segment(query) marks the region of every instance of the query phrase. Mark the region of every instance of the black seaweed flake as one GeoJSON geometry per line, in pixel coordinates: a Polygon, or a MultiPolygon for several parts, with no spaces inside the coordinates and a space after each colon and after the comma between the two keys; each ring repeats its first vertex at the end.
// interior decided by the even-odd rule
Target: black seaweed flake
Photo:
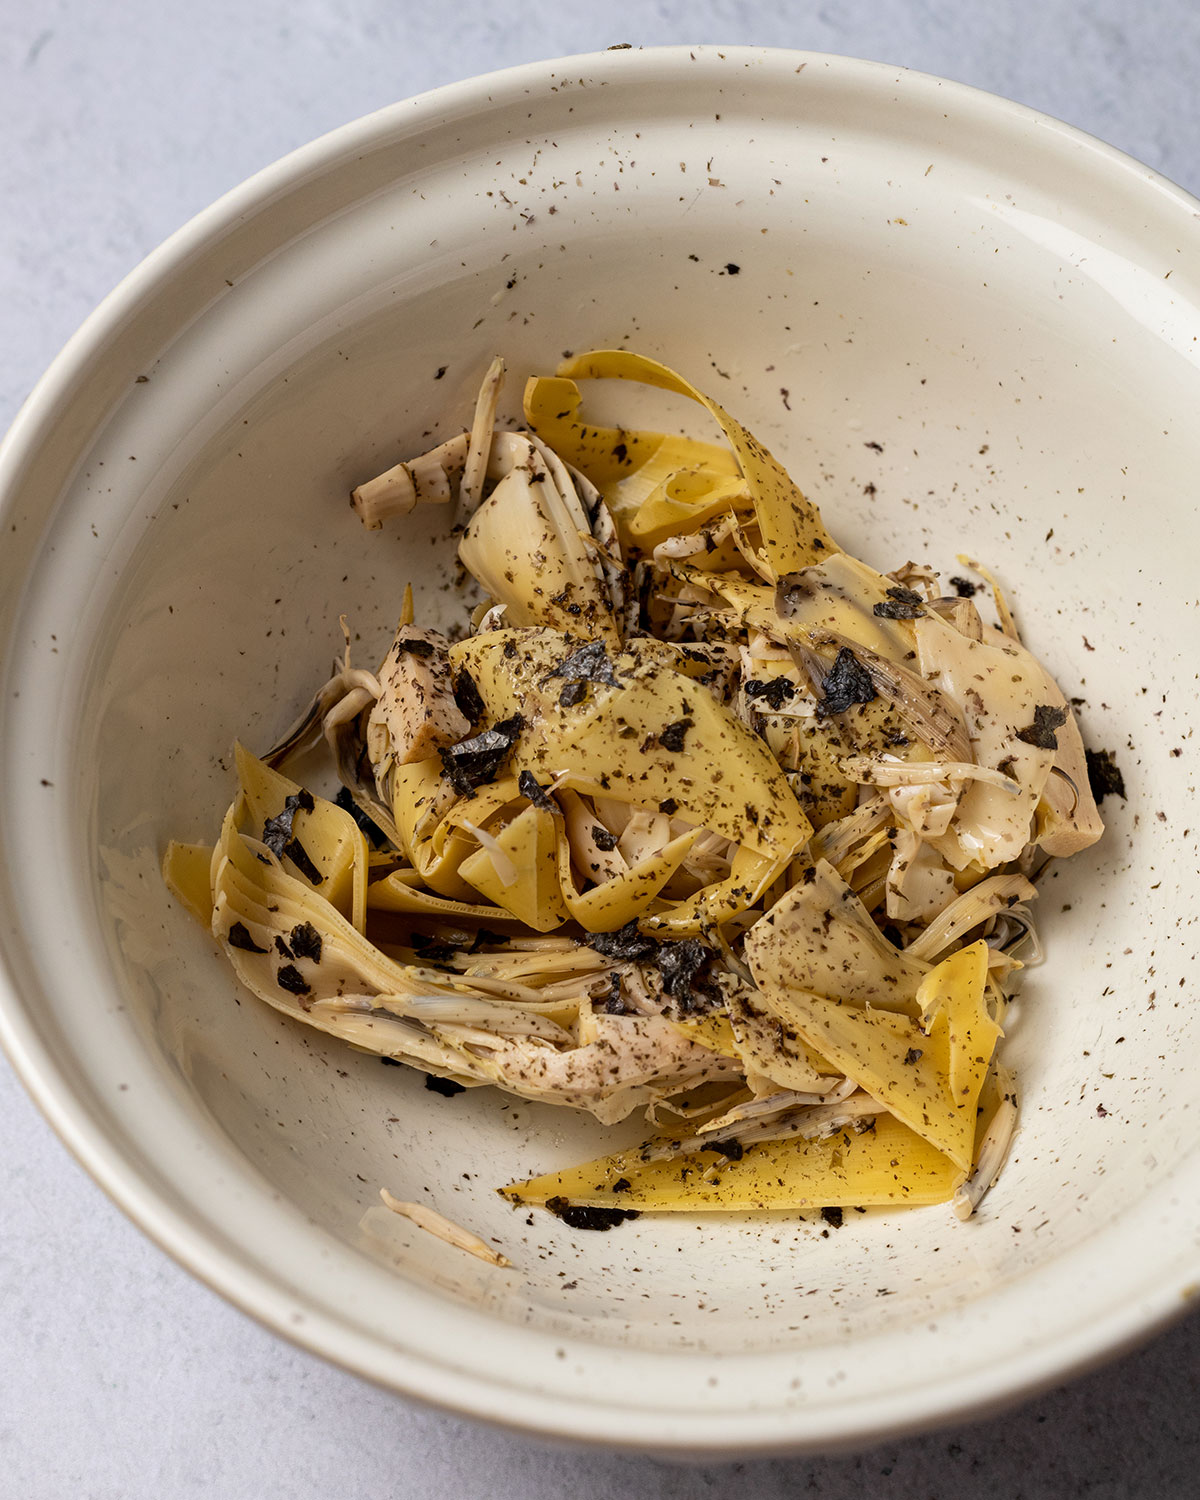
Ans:
{"type": "Polygon", "coordinates": [[[388,840],[379,827],[358,805],[347,787],[341,786],[335,799],[335,804],[350,815],[369,842],[377,849],[384,849],[388,847],[388,840]]]}
{"type": "Polygon", "coordinates": [[[303,788],[297,793],[285,797],[283,810],[276,816],[265,820],[263,828],[263,842],[277,858],[283,858],[287,844],[293,839],[293,827],[296,811],[312,812],[316,804],[310,792],[303,788]]]}
{"type": "Polygon", "coordinates": [[[779,710],[786,701],[793,697],[795,692],[794,686],[786,676],[776,676],[766,680],[750,679],[744,683],[744,692],[750,700],[761,699],[773,710],[779,710]]]}
{"type": "Polygon", "coordinates": [[[465,718],[473,725],[483,717],[485,707],[473,677],[467,669],[461,669],[455,681],[454,694],[456,705],[465,718]]]}
{"type": "Polygon", "coordinates": [[[273,940],[273,948],[283,957],[289,960],[293,959],[295,955],[286,941],[281,935],[276,935],[273,940]]]}
{"type": "Polygon", "coordinates": [[[1032,746],[1048,750],[1057,750],[1058,743],[1055,731],[1068,721],[1069,711],[1065,708],[1052,705],[1036,705],[1034,711],[1034,719],[1032,724],[1017,732],[1017,739],[1032,746]]]}
{"type": "Polygon", "coordinates": [[[319,963],[322,955],[323,941],[321,933],[310,923],[306,921],[293,927],[289,935],[289,944],[295,957],[309,959],[315,963],[319,963]]]}
{"type": "Polygon", "coordinates": [[[1126,789],[1122,774],[1116,763],[1112,751],[1093,751],[1089,749],[1085,753],[1089,783],[1095,802],[1099,805],[1107,794],[1115,794],[1126,800],[1126,789]]]}
{"type": "Polygon", "coordinates": [[[622,1177],[616,1180],[611,1186],[611,1191],[615,1193],[622,1193],[631,1191],[631,1184],[628,1178],[622,1177]]]}
{"type": "Polygon", "coordinates": [[[481,926],[477,931],[467,951],[471,953],[477,953],[483,946],[506,948],[511,944],[511,937],[481,926]]]}
{"type": "Polygon", "coordinates": [[[417,932],[410,932],[409,943],[422,965],[428,963],[438,965],[444,964],[454,957],[459,950],[448,942],[417,932]]]}
{"type": "Polygon", "coordinates": [[[705,1143],[700,1149],[704,1151],[714,1151],[733,1161],[740,1161],[744,1154],[744,1148],[741,1142],[733,1139],[705,1143]]]}
{"type": "Polygon", "coordinates": [[[270,951],[256,944],[250,933],[244,924],[239,921],[232,924],[225,938],[231,947],[253,953],[263,954],[270,951]]]}
{"type": "Polygon", "coordinates": [[[841,647],[832,667],[821,683],[823,699],[818,710],[825,715],[843,713],[855,704],[866,704],[878,697],[870,676],[849,647],[841,647]]]}
{"type": "Polygon", "coordinates": [[[841,1228],[843,1224],[843,1209],[839,1206],[828,1206],[821,1209],[821,1218],[833,1228],[841,1228]]]}
{"type": "Polygon", "coordinates": [[[610,852],[617,846],[618,840],[617,836],[601,825],[592,825],[591,835],[598,848],[606,852],[610,852]]]}
{"type": "Polygon", "coordinates": [[[629,1008],[624,1001],[620,974],[614,971],[610,976],[610,991],[603,1003],[604,1014],[615,1015],[629,1014],[629,1008]]]}
{"type": "Polygon", "coordinates": [[[712,951],[698,939],[690,938],[679,941],[659,944],[655,962],[662,977],[664,991],[679,1002],[683,1010],[696,1008],[695,1002],[706,997],[706,987],[696,979],[713,955],[712,951]]]}
{"type": "Polygon", "coordinates": [[[285,964],[278,970],[277,979],[279,987],[297,996],[302,996],[311,993],[311,988],[299,970],[292,964],[285,964]]]}
{"type": "Polygon", "coordinates": [[[313,885],[319,885],[323,883],[324,877],[312,861],[304,847],[297,838],[292,838],[284,846],[282,852],[297,868],[306,879],[313,885]]]}
{"type": "Polygon", "coordinates": [[[445,774],[460,795],[466,796],[477,787],[494,779],[500,767],[511,751],[524,725],[523,716],[518,713],[453,746],[439,750],[445,774]]]}
{"type": "Polygon", "coordinates": [[[521,770],[518,779],[518,788],[521,795],[529,800],[532,805],[540,810],[547,811],[552,811],[554,806],[546,791],[538,781],[535,775],[530,770],[521,770]]]}
{"type": "Polygon", "coordinates": [[[424,1084],[426,1090],[447,1098],[465,1091],[466,1086],[449,1079],[442,1078],[435,1075],[426,1074],[424,1084]]]}
{"type": "Polygon", "coordinates": [[[966,578],[951,576],[949,582],[955,590],[957,596],[961,598],[971,598],[977,593],[979,586],[966,578]]]}
{"type": "Polygon", "coordinates": [[[632,920],[615,932],[587,934],[586,944],[607,958],[620,961],[634,961],[647,957],[653,953],[658,945],[639,931],[636,920],[632,920]]]}
{"type": "Polygon", "coordinates": [[[803,571],[781,575],[777,582],[775,594],[775,608],[784,619],[791,617],[803,606],[804,602],[814,597],[817,591],[811,580],[805,577],[803,571]]]}
{"type": "Polygon", "coordinates": [[[906,1065],[914,1065],[920,1060],[923,1055],[923,1049],[911,1048],[907,1050],[903,1060],[906,1065]]]}
{"type": "Polygon", "coordinates": [[[407,654],[422,658],[429,658],[434,654],[437,648],[434,643],[417,637],[412,638],[398,638],[394,643],[394,649],[397,657],[407,654]]]}
{"type": "Polygon", "coordinates": [[[564,685],[560,692],[558,702],[561,707],[574,707],[585,698],[587,690],[587,684],[582,681],[573,681],[564,685]]]}
{"type": "Polygon", "coordinates": [[[888,600],[875,604],[873,610],[874,616],[896,620],[918,618],[924,615],[924,601],[921,595],[900,585],[886,589],[888,600]]]}
{"type": "Polygon", "coordinates": [[[625,1221],[639,1217],[639,1211],[573,1205],[565,1198],[560,1196],[548,1199],[544,1207],[563,1221],[568,1227],[579,1230],[606,1231],[625,1221]]]}
{"type": "MultiPolygon", "coordinates": [[[[615,674],[603,642],[596,640],[588,643],[566,656],[556,668],[548,674],[544,681],[548,681],[554,678],[565,678],[568,684],[601,683],[612,686],[619,686],[619,680],[615,674]]],[[[580,701],[577,696],[572,702],[580,701]]]]}
{"type": "Polygon", "coordinates": [[[659,734],[659,743],[669,752],[678,753],[683,751],[687,732],[693,725],[693,719],[689,717],[684,717],[667,725],[659,734]]]}

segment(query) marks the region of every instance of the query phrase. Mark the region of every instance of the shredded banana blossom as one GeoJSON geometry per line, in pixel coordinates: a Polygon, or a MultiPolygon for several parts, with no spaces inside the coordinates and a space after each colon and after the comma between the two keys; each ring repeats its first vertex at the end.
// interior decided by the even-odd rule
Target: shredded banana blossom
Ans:
{"type": "MultiPolygon", "coordinates": [[[[514,1203],[544,1207],[572,1230],[607,1229],[640,1212],[811,1210],[946,1203],[967,1219],[999,1177],[1017,1125],[1016,1087],[999,1056],[1013,992],[1044,947],[1032,914],[1040,868],[1091,846],[1103,832],[1071,703],[1017,633],[1008,601],[986,568],[996,621],[984,619],[970,585],[911,558],[880,574],[834,540],[816,506],[742,421],[667,366],[624,350],[593,350],[525,383],[519,420],[503,410],[505,363],[492,360],[465,425],[423,454],[399,452],[351,492],[352,514],[370,531],[399,523],[418,505],[437,505],[466,579],[456,614],[414,578],[383,659],[352,662],[347,618],[344,649],[295,722],[259,757],[239,744],[233,799],[209,842],[170,844],[163,867],[171,891],[210,932],[241,986],[287,1019],[410,1070],[388,1077],[449,1095],[480,1086],[590,1114],[601,1127],[638,1115],[648,1123],[641,1146],[571,1166],[555,1161],[552,1141],[529,1136],[530,1178],[497,1187],[514,1203]],[[595,383],[662,390],[692,403],[717,441],[587,420],[583,408],[595,383]]],[[[382,1190],[387,1208],[495,1267],[509,1262],[477,1235],[382,1190]]]]}

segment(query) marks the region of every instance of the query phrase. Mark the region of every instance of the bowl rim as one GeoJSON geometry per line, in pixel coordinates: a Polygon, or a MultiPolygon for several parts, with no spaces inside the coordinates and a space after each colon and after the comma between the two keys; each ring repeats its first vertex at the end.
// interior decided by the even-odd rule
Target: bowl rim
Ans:
{"type": "MultiPolygon", "coordinates": [[[[1050,1355],[1038,1347],[1008,1355],[988,1379],[941,1386],[935,1407],[901,1397],[871,1397],[839,1411],[822,1409],[823,1431],[803,1430],[799,1410],[784,1405],[722,1421],[712,1412],[646,1414],[631,1425],[629,1407],[560,1395],[532,1395],[448,1366],[431,1386],[426,1357],[382,1346],[311,1304],[302,1327],[295,1324],[295,1301],[237,1255],[210,1227],[174,1206],[111,1135],[98,1126],[27,1015],[15,958],[23,938],[0,919],[0,1044],[29,1094],[71,1154],[130,1219],[192,1275],[289,1342],[409,1399],[526,1434],[596,1446],[700,1457],[841,1450],[993,1414],[1135,1347],[1185,1313],[1200,1281],[1200,1262],[1190,1276],[1157,1284],[1140,1299],[1093,1321],[1050,1355]]],[[[858,90],[889,84],[990,122],[1039,127],[1060,138],[1066,150],[1086,149],[1111,173],[1182,210],[1192,238],[1199,234],[1200,202],[1152,168],[1094,137],[1043,112],[965,84],[890,64],[802,50],[709,44],[624,48],[528,63],[440,86],[341,125],[264,167],[190,219],[127,274],[80,326],[29,393],[0,444],[0,514],[21,485],[36,455],[65,414],[78,380],[112,337],[183,263],[265,202],[334,167],[402,125],[427,127],[513,102],[563,69],[617,77],[628,67],[667,74],[705,65],[819,66],[836,72],[845,86],[858,90]]]]}

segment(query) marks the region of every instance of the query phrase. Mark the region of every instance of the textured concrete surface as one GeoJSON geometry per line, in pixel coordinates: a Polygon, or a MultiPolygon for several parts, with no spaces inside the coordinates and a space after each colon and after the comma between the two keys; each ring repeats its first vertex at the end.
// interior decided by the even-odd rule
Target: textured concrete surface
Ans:
{"type": "MultiPolygon", "coordinates": [[[[953,0],[845,0],[841,5],[725,0],[646,4],[615,0],[603,7],[499,0],[418,7],[403,0],[124,1],[121,7],[57,0],[21,7],[8,0],[0,17],[0,429],[71,331],[120,277],[181,222],[257,168],[327,129],[393,100],[486,69],[608,45],[702,41],[806,47],[882,59],[956,78],[1039,107],[1097,134],[1200,192],[1200,10],[1188,0],[995,1],[986,7],[953,0]]],[[[1192,1497],[1200,1464],[1200,1324],[1194,1318],[1117,1363],[983,1425],[887,1445],[857,1457],[674,1468],[640,1458],[557,1452],[409,1406],[279,1342],[187,1277],[127,1223],[71,1161],[0,1061],[0,1493],[28,1500],[140,1500],[410,1496],[545,1500],[572,1494],[639,1497],[981,1497],[1192,1497]]]]}

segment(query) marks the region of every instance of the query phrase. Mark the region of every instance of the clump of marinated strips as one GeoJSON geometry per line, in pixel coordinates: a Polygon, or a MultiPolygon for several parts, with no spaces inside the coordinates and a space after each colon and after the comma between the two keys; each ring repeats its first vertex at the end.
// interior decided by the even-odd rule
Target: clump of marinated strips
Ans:
{"type": "MultiPolygon", "coordinates": [[[[343,662],[292,731],[261,759],[239,751],[239,789],[215,847],[172,845],[167,880],[222,944],[241,982],[285,1015],[425,1074],[426,1086],[448,1097],[478,1085],[584,1110],[607,1124],[641,1111],[653,1132],[640,1148],[560,1170],[535,1136],[528,1151],[552,1169],[502,1189],[515,1202],[544,1206],[571,1231],[607,1229],[649,1211],[812,1209],[839,1225],[843,1207],[944,1202],[969,1215],[1001,1168],[1016,1120],[1016,1086],[997,1055],[1024,954],[1037,948],[1031,909],[1046,859],[1084,850],[1103,832],[1096,802],[1126,789],[1111,755],[1085,751],[1068,699],[1019,638],[1009,605],[988,575],[998,623],[981,615],[983,585],[908,562],[882,575],[844,551],[780,463],[735,417],[665,366],[625,351],[593,351],[526,385],[523,431],[497,423],[504,365],[488,369],[470,428],[354,489],[353,507],[372,529],[424,502],[445,504],[463,566],[481,591],[457,642],[415,619],[411,596],[377,673],[343,662]],[[696,401],[719,427],[724,443],[584,421],[581,381],[634,380],[696,401]],[[336,804],[288,779],[281,767],[323,736],[343,786],[336,804]]],[[[438,1230],[478,1254],[472,1235],[438,1230]]]]}

